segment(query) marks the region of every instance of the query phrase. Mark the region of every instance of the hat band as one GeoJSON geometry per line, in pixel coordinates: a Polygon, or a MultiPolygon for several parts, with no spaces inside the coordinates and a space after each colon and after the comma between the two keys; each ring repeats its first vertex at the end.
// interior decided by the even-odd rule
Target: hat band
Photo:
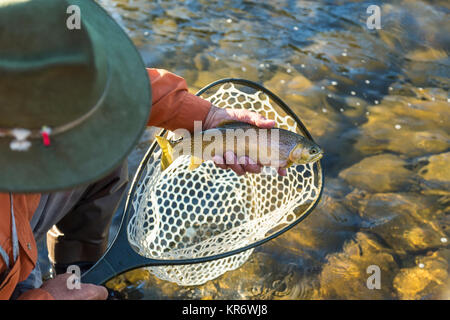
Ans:
{"type": "Polygon", "coordinates": [[[66,124],[52,128],[44,124],[41,129],[33,129],[31,130],[23,128],[16,128],[10,129],[0,128],[0,138],[14,138],[10,145],[11,150],[18,151],[26,151],[32,145],[27,139],[32,139],[43,138],[45,146],[50,144],[49,137],[57,135],[68,131],[74,128],[84,122],[94,114],[100,107],[103,103],[107,95],[111,80],[110,67],[108,59],[107,62],[107,79],[104,90],[95,105],[86,113],[80,117],[66,124]]]}

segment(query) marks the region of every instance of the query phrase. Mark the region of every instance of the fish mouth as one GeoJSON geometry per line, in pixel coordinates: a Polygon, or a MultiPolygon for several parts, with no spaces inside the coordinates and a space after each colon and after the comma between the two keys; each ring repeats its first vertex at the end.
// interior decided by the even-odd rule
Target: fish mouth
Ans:
{"type": "Polygon", "coordinates": [[[302,164],[313,163],[318,161],[319,160],[323,157],[323,153],[319,153],[315,155],[314,156],[309,158],[309,159],[302,161],[301,165],[302,164]]]}
{"type": "Polygon", "coordinates": [[[317,154],[312,160],[311,158],[311,162],[315,162],[319,160],[323,157],[324,154],[322,153],[317,154]]]}
{"type": "Polygon", "coordinates": [[[299,161],[296,161],[293,163],[297,164],[302,165],[310,163],[313,163],[319,160],[323,157],[323,153],[319,153],[308,159],[307,160],[303,159],[299,161]]]}

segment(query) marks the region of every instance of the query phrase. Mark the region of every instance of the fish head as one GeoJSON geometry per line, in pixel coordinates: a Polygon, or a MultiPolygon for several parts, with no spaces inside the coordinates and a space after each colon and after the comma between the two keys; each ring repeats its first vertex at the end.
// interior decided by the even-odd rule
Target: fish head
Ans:
{"type": "Polygon", "coordinates": [[[316,161],[322,158],[323,154],[323,150],[318,145],[311,141],[305,139],[305,140],[298,143],[292,150],[289,155],[289,160],[296,164],[302,164],[311,163],[316,161]]]}

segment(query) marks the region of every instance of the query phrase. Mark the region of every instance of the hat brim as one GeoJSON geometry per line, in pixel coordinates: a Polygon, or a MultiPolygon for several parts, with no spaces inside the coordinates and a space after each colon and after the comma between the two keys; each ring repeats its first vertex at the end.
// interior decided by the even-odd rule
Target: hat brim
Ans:
{"type": "Polygon", "coordinates": [[[129,38],[118,24],[107,14],[105,10],[93,1],[68,1],[79,6],[81,10],[81,17],[103,38],[104,49],[108,56],[110,79],[109,89],[102,106],[92,115],[82,123],[70,130],[51,137],[51,145],[47,148],[38,139],[33,139],[31,147],[26,151],[11,151],[10,146],[11,138],[0,138],[0,192],[47,192],[65,189],[94,182],[105,176],[121,164],[137,143],[147,124],[151,106],[151,89],[147,71],[139,53],[129,38]]]}

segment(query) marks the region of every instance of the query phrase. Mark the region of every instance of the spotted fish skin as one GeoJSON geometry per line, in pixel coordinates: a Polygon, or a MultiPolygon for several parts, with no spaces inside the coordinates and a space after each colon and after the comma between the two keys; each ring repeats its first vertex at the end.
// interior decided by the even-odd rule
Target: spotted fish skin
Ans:
{"type": "Polygon", "coordinates": [[[191,155],[191,161],[190,169],[194,169],[200,165],[203,161],[210,160],[217,155],[222,156],[227,151],[231,151],[236,154],[238,159],[244,156],[248,157],[264,166],[281,167],[287,167],[293,164],[303,164],[316,161],[322,157],[323,153],[321,149],[317,144],[305,137],[294,132],[279,128],[266,129],[257,127],[247,123],[234,121],[221,124],[217,127],[203,131],[195,133],[190,137],[181,139],[174,141],[170,141],[162,137],[156,137],[159,144],[163,152],[161,164],[163,171],[178,157],[182,155],[191,155]]]}

